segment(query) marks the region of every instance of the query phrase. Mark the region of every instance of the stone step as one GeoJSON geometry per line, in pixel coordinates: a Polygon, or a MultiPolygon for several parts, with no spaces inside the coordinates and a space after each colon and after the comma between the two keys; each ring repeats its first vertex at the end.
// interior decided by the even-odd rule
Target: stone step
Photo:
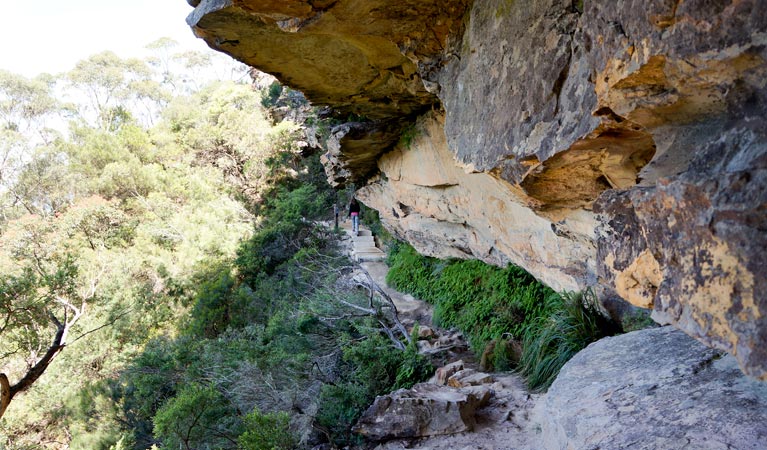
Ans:
{"type": "Polygon", "coordinates": [[[374,242],[375,238],[372,236],[354,236],[352,237],[355,243],[360,242],[374,242]]]}
{"type": "Polygon", "coordinates": [[[354,253],[383,253],[383,252],[380,248],[371,246],[366,246],[362,247],[355,247],[354,249],[354,253]]]}
{"type": "Polygon", "coordinates": [[[356,253],[383,253],[381,250],[374,246],[355,246],[354,251],[356,253]]]}
{"type": "Polygon", "coordinates": [[[382,252],[378,252],[376,253],[357,253],[354,255],[354,259],[359,262],[366,262],[383,261],[387,256],[382,252]]]}
{"type": "Polygon", "coordinates": [[[360,229],[358,233],[358,236],[372,236],[372,232],[370,230],[360,229]]]}

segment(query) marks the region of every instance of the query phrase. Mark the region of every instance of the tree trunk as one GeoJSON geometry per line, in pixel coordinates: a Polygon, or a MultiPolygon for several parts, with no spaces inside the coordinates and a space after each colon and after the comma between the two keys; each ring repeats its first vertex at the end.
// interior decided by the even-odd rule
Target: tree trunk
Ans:
{"type": "Polygon", "coordinates": [[[32,367],[27,372],[18,382],[11,387],[7,375],[0,373],[0,417],[1,419],[9,404],[15,395],[28,389],[45,371],[53,359],[64,346],[61,342],[66,329],[63,324],[57,323],[58,330],[49,348],[44,356],[32,367]]]}

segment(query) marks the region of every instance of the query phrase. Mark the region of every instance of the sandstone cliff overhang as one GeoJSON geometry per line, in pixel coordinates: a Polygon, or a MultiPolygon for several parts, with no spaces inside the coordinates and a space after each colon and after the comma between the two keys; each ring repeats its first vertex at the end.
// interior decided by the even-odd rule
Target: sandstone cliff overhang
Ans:
{"type": "Polygon", "coordinates": [[[189,18],[190,25],[209,45],[276,76],[314,101],[369,118],[368,125],[350,125],[338,130],[336,149],[325,158],[338,181],[371,179],[358,196],[380,211],[384,225],[428,255],[479,258],[497,264],[516,263],[556,289],[574,290],[593,284],[640,307],[653,308],[656,319],[673,324],[705,343],[733,353],[746,373],[767,380],[767,128],[767,0],[624,0],[608,1],[532,0],[524,3],[505,0],[450,1],[378,0],[203,0],[189,18]],[[411,122],[419,115],[414,133],[392,148],[404,123],[411,122]]]}
{"type": "Polygon", "coordinates": [[[437,103],[439,98],[425,87],[419,73],[441,64],[448,40],[460,26],[468,1],[411,0],[407,1],[373,0],[360,1],[338,0],[202,0],[186,20],[197,34],[213,48],[222,51],[251,66],[275,76],[283,83],[301,91],[313,104],[333,106],[340,116],[358,115],[367,119],[367,123],[354,134],[344,136],[346,145],[339,149],[340,163],[348,163],[346,168],[352,177],[375,170],[375,158],[398,142],[400,131],[405,124],[437,103]]]}

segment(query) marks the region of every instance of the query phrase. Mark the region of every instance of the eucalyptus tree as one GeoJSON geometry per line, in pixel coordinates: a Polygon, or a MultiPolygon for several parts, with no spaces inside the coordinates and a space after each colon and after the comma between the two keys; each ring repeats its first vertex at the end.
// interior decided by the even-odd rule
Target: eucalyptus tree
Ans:
{"type": "Polygon", "coordinates": [[[113,244],[125,218],[111,203],[99,198],[86,198],[68,210],[64,216],[43,218],[32,215],[14,222],[0,238],[0,273],[0,335],[4,344],[0,358],[1,367],[6,367],[0,375],[0,417],[17,394],[30,388],[43,374],[55,358],[67,345],[92,331],[77,328],[77,324],[100,299],[99,295],[104,277],[111,263],[104,250],[113,244]],[[72,337],[72,332],[77,332],[80,336],[72,337]],[[12,385],[9,378],[16,379],[12,385]]]}
{"type": "Polygon", "coordinates": [[[52,76],[44,74],[32,79],[0,69],[0,117],[3,129],[25,133],[30,131],[41,132],[46,129],[45,122],[59,108],[60,104],[53,95],[53,89],[56,80],[52,76]]]}
{"type": "Polygon", "coordinates": [[[116,123],[127,111],[126,105],[132,96],[131,86],[133,82],[152,78],[149,66],[141,59],[122,59],[112,52],[107,51],[93,55],[86,59],[78,62],[73,70],[65,74],[71,85],[81,94],[73,96],[73,101],[78,102],[85,100],[79,113],[92,124],[103,130],[114,129],[116,123]]]}
{"type": "Polygon", "coordinates": [[[55,79],[49,75],[41,75],[32,79],[5,71],[0,71],[0,225],[17,216],[19,210],[29,213],[40,213],[31,200],[19,190],[19,182],[27,165],[34,159],[35,147],[42,145],[51,145],[59,134],[47,125],[56,118],[62,110],[63,106],[54,96],[55,79]]]}

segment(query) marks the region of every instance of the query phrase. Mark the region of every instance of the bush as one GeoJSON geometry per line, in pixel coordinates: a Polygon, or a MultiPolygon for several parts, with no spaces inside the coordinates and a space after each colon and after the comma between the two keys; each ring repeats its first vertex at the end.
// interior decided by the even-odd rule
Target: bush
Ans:
{"type": "Polygon", "coordinates": [[[218,391],[212,386],[203,386],[196,384],[190,384],[184,388],[174,397],[168,400],[157,412],[153,420],[155,437],[161,440],[164,448],[232,448],[233,437],[239,434],[235,411],[218,391]]]}
{"type": "Polygon", "coordinates": [[[411,334],[411,339],[404,352],[400,355],[400,359],[394,384],[391,390],[402,389],[409,389],[415,384],[429,378],[432,374],[434,369],[426,356],[419,354],[417,345],[419,330],[417,323],[411,334]]]}
{"type": "Polygon", "coordinates": [[[242,450],[289,450],[297,447],[297,440],[290,430],[290,418],[287,412],[266,413],[262,413],[256,408],[246,416],[244,421],[245,431],[238,439],[238,448],[242,450]]]}
{"type": "Polygon", "coordinates": [[[357,421],[363,412],[371,403],[367,388],[361,384],[353,382],[343,382],[343,383],[323,385],[320,396],[320,407],[316,417],[317,427],[325,433],[330,442],[338,446],[357,444],[362,440],[350,432],[351,428],[357,421]]]}
{"type": "Polygon", "coordinates": [[[274,81],[266,90],[262,91],[262,95],[261,104],[266,108],[268,108],[276,105],[277,102],[282,93],[283,89],[282,85],[278,82],[274,81]]]}
{"type": "Polygon", "coordinates": [[[138,448],[146,448],[152,444],[152,418],[165,401],[175,395],[180,371],[176,356],[178,348],[174,341],[161,337],[149,341],[143,352],[136,357],[122,374],[121,379],[117,387],[120,391],[116,395],[122,398],[122,405],[129,428],[133,430],[136,443],[138,448]]]}
{"type": "Polygon", "coordinates": [[[273,274],[277,267],[292,258],[301,248],[323,246],[322,242],[317,242],[312,221],[329,212],[330,198],[327,193],[318,191],[313,185],[306,185],[293,190],[278,189],[273,192],[274,196],[264,205],[261,212],[266,217],[251,238],[243,243],[238,250],[236,264],[243,279],[251,285],[255,284],[260,273],[273,274]]]}
{"type": "Polygon", "coordinates": [[[234,281],[230,274],[229,268],[223,268],[209,280],[202,284],[196,296],[191,315],[191,320],[187,327],[186,332],[193,336],[208,338],[214,338],[227,329],[232,315],[232,301],[234,281]]]}
{"type": "Polygon", "coordinates": [[[602,337],[614,335],[620,332],[620,327],[602,312],[597,297],[590,288],[579,294],[564,294],[556,311],[550,318],[542,318],[528,327],[524,335],[522,356],[520,361],[519,370],[527,379],[528,387],[533,390],[545,390],[550,386],[566,362],[579,351],[602,337]]]}

